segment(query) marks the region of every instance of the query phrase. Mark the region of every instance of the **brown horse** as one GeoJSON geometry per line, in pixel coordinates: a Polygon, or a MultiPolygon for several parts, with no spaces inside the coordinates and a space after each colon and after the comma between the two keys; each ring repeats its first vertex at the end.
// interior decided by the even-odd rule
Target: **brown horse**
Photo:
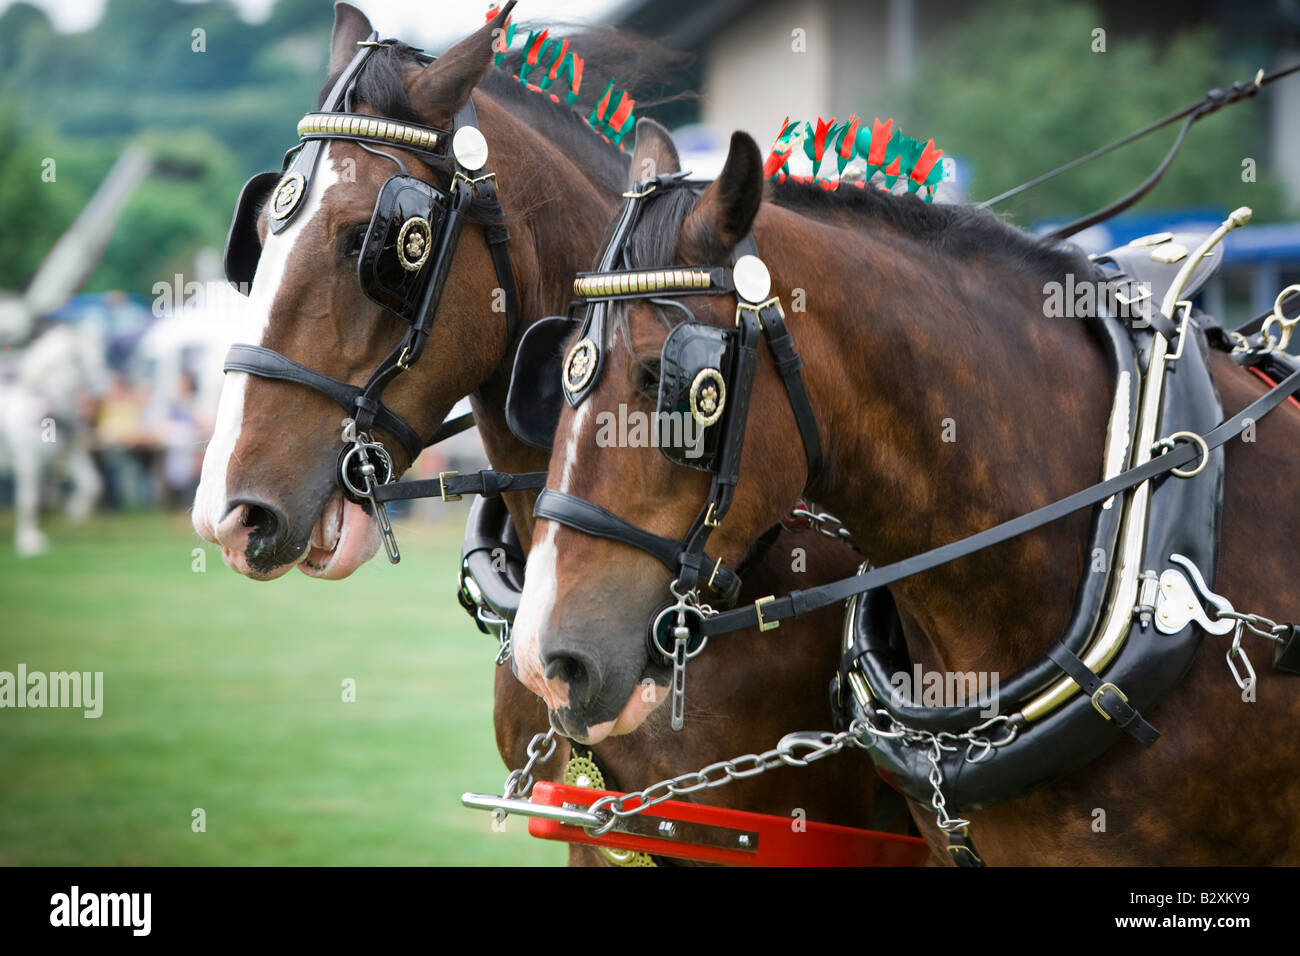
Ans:
{"type": "MultiPolygon", "coordinates": [[[[960,539],[1095,482],[1106,436],[1112,379],[1102,350],[1083,322],[1044,319],[1045,284],[1092,271],[1072,248],[1045,245],[978,210],[925,203],[872,188],[834,193],[801,183],[773,186],[765,203],[761,153],[749,137],[737,133],[722,175],[693,202],[652,197],[627,244],[627,269],[722,265],[751,230],[772,277],[772,295],[808,306],[788,316],[826,457],[825,467],[811,484],[792,407],[769,352],[760,345],[735,502],[710,539],[710,553],[734,562],[798,495],[807,494],[839,515],[879,566],[960,539]]],[[[1205,638],[1186,677],[1148,717],[1165,735],[1147,751],[1125,737],[1100,758],[1021,798],[965,815],[985,860],[997,864],[1256,864],[1300,861],[1300,828],[1287,810],[1300,796],[1292,729],[1300,718],[1300,686],[1262,667],[1255,702],[1246,704],[1224,667],[1222,638],[1205,638]]],[[[628,732],[647,714],[632,688],[645,674],[662,680],[662,667],[646,652],[645,623],[666,598],[667,574],[652,558],[629,546],[544,519],[538,523],[514,639],[519,674],[582,737],[597,741],[611,725],[628,732]],[[581,655],[607,685],[581,695],[547,661],[581,655]]],[[[907,651],[926,671],[1010,674],[1039,658],[1068,622],[1075,588],[1088,567],[1086,511],[890,587],[904,621],[907,651]]],[[[578,406],[563,410],[546,486],[585,499],[648,531],[680,540],[709,489],[709,476],[676,466],[654,449],[596,447],[596,417],[621,405],[651,409],[661,346],[682,315],[639,297],[613,304],[601,378],[578,406]]],[[[1240,608],[1290,622],[1300,616],[1294,584],[1296,537],[1283,529],[1300,527],[1300,500],[1292,493],[1300,414],[1284,406],[1258,423],[1257,441],[1228,443],[1216,589],[1240,608]]],[[[1260,396],[1262,384],[1222,353],[1210,365],[1227,415],[1260,396]]],[[[729,328],[738,323],[735,297],[688,295],[680,301],[700,323],[729,328]]],[[[661,173],[675,170],[670,144],[642,135],[632,167],[651,159],[661,173]]],[[[934,848],[945,845],[930,808],[912,804],[913,817],[934,848]]],[[[713,638],[701,661],[727,641],[748,641],[737,634],[713,638]]]]}
{"type": "MultiPolygon", "coordinates": [[[[627,158],[569,111],[492,68],[492,31],[501,25],[499,17],[426,67],[401,45],[377,51],[359,77],[357,111],[448,128],[453,114],[472,96],[512,233],[508,246],[524,326],[566,307],[572,274],[590,263],[626,178],[627,158]]],[[[206,455],[192,520],[201,536],[220,543],[229,567],[258,580],[273,579],[295,567],[316,578],[341,579],[374,554],[378,544],[371,517],[334,488],[341,411],[319,393],[299,385],[229,372],[221,399],[217,430],[206,455]]],[[[394,167],[349,141],[330,141],[294,226],[269,235],[266,211],[258,219],[263,248],[249,303],[261,322],[262,343],[302,364],[346,382],[361,384],[401,334],[400,323],[362,295],[357,282],[356,234],[367,225],[381,185],[394,167]]],[[[825,613],[793,633],[762,638],[765,653],[786,655],[784,668],[762,667],[753,649],[738,641],[695,670],[686,731],[669,734],[665,723],[602,746],[596,755],[612,775],[611,785],[631,790],[741,752],[766,750],[787,731],[823,726],[828,719],[825,687],[836,666],[835,617],[825,613]],[[769,701],[760,713],[750,713],[751,700],[769,701]]],[[[477,226],[468,226],[457,247],[429,348],[383,399],[426,437],[462,396],[469,395],[491,465],[509,471],[543,470],[548,456],[516,440],[505,423],[504,408],[513,349],[502,314],[493,308],[496,274],[477,226]]],[[[869,825],[876,781],[865,761],[821,762],[812,774],[780,772],[718,792],[716,803],[785,815],[800,807],[809,818],[856,826],[869,825]]],[[[825,580],[853,569],[856,559],[851,549],[818,535],[785,532],[753,569],[750,590],[791,587],[795,580],[825,580]],[[791,551],[806,551],[806,571],[791,572],[791,551]]],[[[526,742],[547,726],[546,709],[503,667],[496,675],[495,714],[498,749],[508,766],[522,766],[526,742]]],[[[339,2],[332,41],[331,83],[372,29],[362,12],[339,2]]],[[[506,496],[526,548],[531,523],[532,494],[506,496]]],[[[446,189],[448,173],[402,152],[411,173],[446,189]]],[[[563,750],[539,771],[557,778],[566,754],[563,750]]],[[[599,861],[594,851],[575,846],[571,860],[599,861]]],[[[391,443],[399,472],[410,464],[391,443]]]]}

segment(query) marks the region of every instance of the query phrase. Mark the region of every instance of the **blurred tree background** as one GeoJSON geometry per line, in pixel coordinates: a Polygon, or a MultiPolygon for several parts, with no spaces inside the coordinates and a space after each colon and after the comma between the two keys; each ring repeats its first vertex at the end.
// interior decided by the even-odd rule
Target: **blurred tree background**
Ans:
{"type": "Polygon", "coordinates": [[[201,172],[196,179],[155,179],[136,191],[124,210],[103,261],[86,290],[122,289],[142,293],[177,271],[189,272],[197,248],[221,245],[239,186],[255,170],[278,167],[299,116],[314,106],[326,67],[333,5],[321,0],[278,0],[266,22],[249,25],[228,2],[179,3],[174,0],[110,0],[97,26],[80,34],[58,34],[43,11],[21,1],[0,14],[0,207],[7,223],[0,233],[0,288],[15,288],[27,280],[57,237],[79,213],[128,141],[142,141],[161,160],[197,165],[201,172]],[[41,176],[45,158],[55,160],[57,180],[45,183],[41,176]]]}
{"type": "MultiPolygon", "coordinates": [[[[300,114],[314,107],[325,72],[332,10],[327,0],[278,0],[266,22],[245,24],[227,1],[109,0],[102,21],[83,34],[57,34],[42,10],[21,1],[0,14],[0,203],[7,225],[0,233],[0,289],[25,282],[59,233],[71,223],[127,141],[140,138],[164,158],[202,164],[198,179],[154,179],[131,198],[90,289],[147,292],[155,281],[188,269],[199,246],[221,246],[241,181],[258,169],[277,168],[300,114]],[[57,183],[41,181],[43,159],[57,161],[57,183]],[[195,51],[195,29],[203,29],[203,52],[195,51]]],[[[1226,60],[1212,30],[1190,30],[1152,40],[1127,31],[1111,31],[1105,53],[1090,52],[1090,33],[1103,19],[1088,0],[992,0],[977,4],[933,41],[912,89],[862,93],[913,135],[933,136],[939,146],[970,163],[970,197],[984,199],[1187,104],[1211,87],[1253,75],[1254,64],[1226,60]]],[[[1196,125],[1175,165],[1141,208],[1253,206],[1260,219],[1283,213],[1281,194],[1261,162],[1258,183],[1241,182],[1242,159],[1265,154],[1258,103],[1222,111],[1196,125]]],[[[1000,206],[1020,224],[1072,217],[1103,205],[1136,185],[1155,167],[1175,134],[1171,128],[1000,206]]]]}
{"type": "MultiPolygon", "coordinates": [[[[933,137],[937,145],[971,164],[970,198],[984,200],[1191,104],[1209,89],[1252,78],[1259,63],[1229,60],[1211,27],[1176,32],[1156,40],[1126,32],[1109,31],[1104,52],[1092,52],[1093,30],[1105,20],[1089,2],[1044,3],[1033,0],[998,0],[971,6],[971,16],[941,38],[917,71],[920,82],[886,101],[902,103],[903,129],[913,136],[933,137]]],[[[1190,207],[1231,209],[1248,203],[1259,221],[1285,213],[1281,188],[1269,179],[1261,161],[1256,183],[1242,182],[1242,159],[1267,155],[1260,101],[1230,107],[1195,123],[1171,169],[1138,208],[1145,210],[1190,207]]],[[[1156,168],[1176,136],[1178,123],[1037,187],[997,207],[1023,225],[1049,219],[1068,219],[1098,209],[1136,187],[1156,168]]]]}

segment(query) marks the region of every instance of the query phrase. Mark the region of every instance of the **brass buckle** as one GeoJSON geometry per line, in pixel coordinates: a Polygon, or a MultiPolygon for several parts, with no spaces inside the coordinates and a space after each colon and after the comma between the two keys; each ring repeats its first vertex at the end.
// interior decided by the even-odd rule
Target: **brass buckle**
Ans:
{"type": "Polygon", "coordinates": [[[780,620],[765,621],[762,611],[763,606],[775,601],[775,595],[769,595],[755,601],[754,604],[758,625],[758,629],[763,632],[773,630],[780,626],[780,620]]]}
{"type": "Polygon", "coordinates": [[[650,181],[644,190],[640,190],[630,189],[620,195],[625,198],[636,199],[643,198],[651,194],[658,188],[658,184],[654,181],[650,181]]]}
{"type": "Polygon", "coordinates": [[[410,351],[410,345],[404,347],[396,363],[398,367],[404,371],[410,369],[410,365],[408,363],[408,358],[410,351]]]}
{"type": "Polygon", "coordinates": [[[462,181],[466,183],[475,194],[477,194],[477,187],[480,183],[497,178],[495,172],[487,173],[481,176],[475,177],[468,176],[458,170],[453,175],[451,185],[454,190],[457,181],[462,181]]]}
{"type": "Polygon", "coordinates": [[[440,497],[443,502],[452,502],[462,500],[462,495],[456,494],[448,495],[445,489],[445,479],[449,476],[458,476],[460,472],[454,471],[443,471],[439,473],[440,497]]]}
{"type": "Polygon", "coordinates": [[[1128,702],[1128,698],[1117,686],[1110,682],[1106,682],[1099,686],[1091,696],[1091,701],[1094,708],[1107,720],[1112,720],[1112,717],[1103,710],[1098,704],[1098,700],[1101,695],[1108,690],[1113,691],[1120,699],[1126,703],[1128,702]]]}
{"type": "Polygon", "coordinates": [[[762,320],[762,311],[769,307],[775,307],[780,317],[784,321],[786,317],[778,296],[773,296],[763,302],[754,304],[738,300],[735,316],[735,326],[739,327],[741,323],[741,310],[752,311],[758,319],[760,328],[764,327],[762,320]]]}
{"type": "Polygon", "coordinates": [[[714,520],[714,515],[716,508],[716,502],[710,501],[704,520],[705,525],[711,528],[716,528],[720,526],[720,519],[714,520]]]}
{"type": "Polygon", "coordinates": [[[722,564],[722,559],[720,556],[716,562],[713,570],[707,582],[707,586],[712,589],[714,586],[715,579],[722,564]]]}

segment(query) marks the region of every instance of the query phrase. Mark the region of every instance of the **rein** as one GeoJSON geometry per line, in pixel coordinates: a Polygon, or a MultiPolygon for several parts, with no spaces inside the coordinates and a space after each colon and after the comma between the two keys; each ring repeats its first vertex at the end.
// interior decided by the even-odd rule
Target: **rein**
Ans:
{"type": "Polygon", "coordinates": [[[1185,121],[1169,151],[1151,175],[1134,190],[1112,203],[1051,232],[1044,237],[1048,241],[1057,241],[1067,238],[1128,209],[1149,193],[1163,177],[1180,150],[1187,133],[1195,123],[1223,107],[1255,96],[1262,87],[1300,71],[1300,64],[1265,75],[1261,68],[1251,82],[1236,81],[1228,90],[1212,89],[1200,100],[1119,139],[977,204],[977,208],[988,208],[1142,138],[1181,119],[1185,121]]]}
{"type": "Polygon", "coordinates": [[[1069,496],[968,537],[879,568],[812,589],[797,590],[780,598],[762,598],[753,605],[712,615],[700,625],[701,634],[712,636],[752,627],[772,628],[787,620],[957,560],[1013,538],[1193,462],[1206,459],[1209,453],[1238,435],[1300,389],[1300,370],[1292,373],[1251,404],[1206,434],[1183,436],[1170,452],[1069,496]]]}

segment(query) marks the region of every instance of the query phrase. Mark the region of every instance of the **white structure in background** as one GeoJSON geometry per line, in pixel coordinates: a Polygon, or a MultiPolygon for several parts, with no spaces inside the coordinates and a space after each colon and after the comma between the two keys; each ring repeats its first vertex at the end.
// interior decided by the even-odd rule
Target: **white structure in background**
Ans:
{"type": "Polygon", "coordinates": [[[223,377],[222,362],[231,343],[253,341],[254,327],[247,319],[247,298],[236,293],[220,274],[219,257],[215,250],[204,249],[196,256],[195,273],[200,292],[187,298],[152,325],[141,339],[132,355],[133,379],[150,383],[149,413],[160,412],[181,397],[181,384],[184,373],[189,372],[195,377],[195,408],[210,422],[215,416],[223,377]]]}
{"type": "Polygon", "coordinates": [[[148,152],[137,147],[130,147],[123,152],[80,215],[55,243],[22,293],[14,295],[4,293],[0,301],[0,344],[11,345],[23,341],[34,333],[37,324],[43,317],[56,311],[86,282],[101,260],[121,210],[136,188],[152,170],[153,158],[148,152]]]}
{"type": "Polygon", "coordinates": [[[85,403],[102,397],[110,384],[103,343],[93,325],[55,324],[40,335],[17,359],[0,385],[0,470],[12,474],[15,486],[15,548],[22,557],[43,553],[48,543],[38,524],[41,489],[50,473],[62,473],[74,486],[65,504],[68,517],[76,522],[88,518],[101,492],[101,482],[90,453],[94,438],[84,410],[85,403]]]}

